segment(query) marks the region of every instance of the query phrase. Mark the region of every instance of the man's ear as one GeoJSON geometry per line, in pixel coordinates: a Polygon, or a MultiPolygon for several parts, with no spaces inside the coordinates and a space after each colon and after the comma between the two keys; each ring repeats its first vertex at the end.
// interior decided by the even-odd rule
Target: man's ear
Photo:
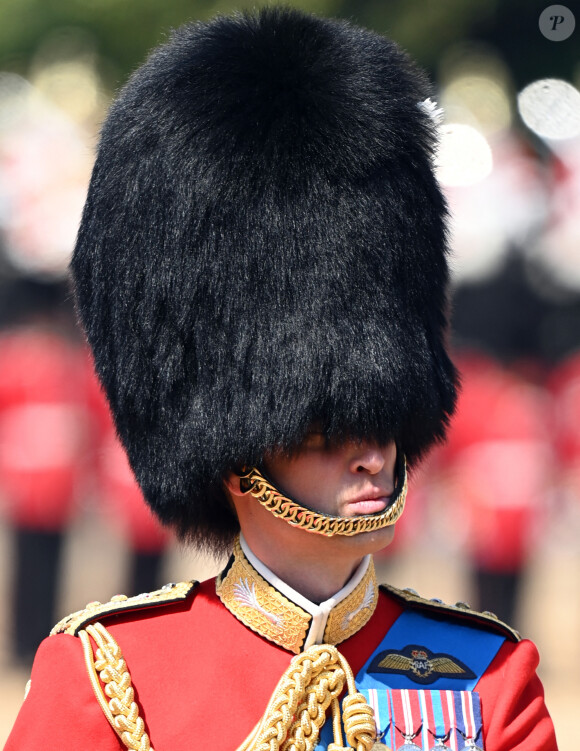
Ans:
{"type": "Polygon", "coordinates": [[[238,497],[246,496],[249,490],[242,490],[240,483],[240,476],[233,472],[229,472],[225,477],[224,482],[226,488],[233,496],[238,497]]]}

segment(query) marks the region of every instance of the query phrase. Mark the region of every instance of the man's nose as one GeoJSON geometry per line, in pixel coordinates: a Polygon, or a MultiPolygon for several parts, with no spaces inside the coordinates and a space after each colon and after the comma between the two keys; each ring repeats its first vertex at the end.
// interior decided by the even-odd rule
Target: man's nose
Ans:
{"type": "Polygon", "coordinates": [[[354,447],[352,456],[349,464],[351,472],[356,473],[366,472],[372,475],[378,474],[385,466],[387,449],[372,444],[364,443],[354,447]]]}

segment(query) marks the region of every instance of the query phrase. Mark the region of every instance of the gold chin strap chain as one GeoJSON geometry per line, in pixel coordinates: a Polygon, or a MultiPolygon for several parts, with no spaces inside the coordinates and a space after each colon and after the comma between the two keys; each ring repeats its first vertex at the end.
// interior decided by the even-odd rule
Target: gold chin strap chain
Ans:
{"type": "Polygon", "coordinates": [[[129,672],[119,646],[112,636],[102,624],[87,625],[86,629],[79,632],[83,647],[85,660],[94,692],[104,714],[126,748],[132,751],[153,751],[143,720],[140,716],[138,704],[134,701],[134,693],[129,672]],[[89,638],[89,634],[97,644],[96,659],[93,658],[93,649],[89,638]],[[98,678],[105,684],[104,691],[98,678]]]}
{"type": "Polygon", "coordinates": [[[404,509],[407,491],[407,476],[405,459],[400,460],[399,476],[395,496],[388,508],[381,513],[348,517],[337,517],[319,513],[305,507],[283,494],[254,467],[240,476],[242,490],[249,492],[263,506],[273,514],[294,526],[315,533],[330,537],[336,535],[351,536],[365,532],[375,531],[394,524],[400,517],[404,509]]]}
{"type": "Polygon", "coordinates": [[[362,694],[357,692],[351,668],[345,658],[332,645],[315,645],[293,658],[288,668],[282,676],[259,723],[237,751],[312,751],[316,745],[320,730],[326,719],[326,711],[331,704],[332,709],[334,741],[328,747],[328,751],[371,751],[376,739],[376,731],[373,711],[362,694]],[[343,746],[339,700],[346,681],[348,692],[342,703],[342,717],[348,746],[343,746]]]}

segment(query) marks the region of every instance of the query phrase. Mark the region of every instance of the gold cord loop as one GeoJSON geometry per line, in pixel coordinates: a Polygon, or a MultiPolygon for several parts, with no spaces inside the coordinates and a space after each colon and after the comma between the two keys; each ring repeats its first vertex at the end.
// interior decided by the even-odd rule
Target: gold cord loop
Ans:
{"type": "Polygon", "coordinates": [[[107,719],[127,749],[131,751],[153,751],[143,720],[140,716],[140,710],[135,698],[130,675],[120,648],[112,636],[102,624],[96,622],[78,633],[83,645],[85,661],[96,697],[107,719]],[[95,659],[89,635],[93,638],[97,646],[95,659]],[[101,684],[101,680],[104,685],[104,692],[101,684]]]}
{"type": "Polygon", "coordinates": [[[334,742],[329,745],[329,751],[371,751],[376,735],[373,711],[361,694],[357,692],[352,671],[345,658],[332,645],[314,645],[293,659],[278,683],[261,720],[237,751],[313,751],[318,740],[320,730],[325,722],[327,707],[332,706],[334,742]],[[343,702],[343,721],[348,747],[343,747],[339,699],[346,682],[348,693],[343,702]]]}

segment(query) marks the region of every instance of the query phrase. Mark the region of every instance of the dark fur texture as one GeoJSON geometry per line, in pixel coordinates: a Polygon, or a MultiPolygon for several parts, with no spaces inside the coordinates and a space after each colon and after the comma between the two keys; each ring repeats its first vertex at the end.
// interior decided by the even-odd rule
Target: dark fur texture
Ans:
{"type": "Polygon", "coordinates": [[[416,104],[430,94],[424,78],[393,42],[343,22],[321,19],[288,9],[270,8],[256,13],[181,27],[132,77],[111,109],[103,133],[72,265],[80,314],[130,462],[147,499],[160,518],[200,544],[218,551],[229,543],[238,526],[222,491],[222,477],[235,466],[260,464],[265,451],[277,447],[292,451],[313,421],[319,421],[330,437],[395,438],[412,462],[442,436],[455,402],[455,371],[445,352],[447,266],[444,201],[432,172],[433,124],[416,104]]]}

